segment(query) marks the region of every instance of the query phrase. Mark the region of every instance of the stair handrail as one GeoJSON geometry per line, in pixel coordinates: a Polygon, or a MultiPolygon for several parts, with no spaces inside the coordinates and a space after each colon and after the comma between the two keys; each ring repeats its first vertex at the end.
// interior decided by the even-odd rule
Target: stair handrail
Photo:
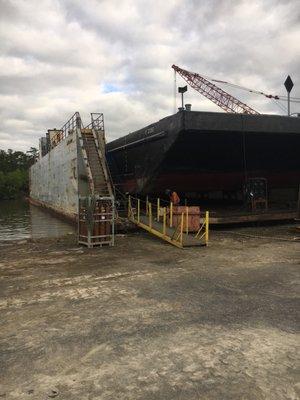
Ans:
{"type": "Polygon", "coordinates": [[[103,130],[104,132],[104,118],[103,113],[91,113],[91,122],[86,126],[84,127],[87,129],[93,128],[97,130],[103,130]],[[94,116],[96,116],[97,115],[96,119],[94,116]]]}
{"type": "Polygon", "coordinates": [[[209,240],[209,213],[207,210],[205,213],[205,217],[202,224],[197,232],[194,237],[200,239],[198,240],[202,240],[204,237],[205,239],[205,244],[207,247],[209,240]],[[200,233],[202,233],[202,234],[199,238],[200,233]]]}
{"type": "Polygon", "coordinates": [[[77,128],[83,128],[83,125],[80,114],[79,112],[75,112],[69,120],[63,125],[61,129],[59,129],[57,133],[51,139],[51,148],[55,147],[71,133],[77,128]]]}

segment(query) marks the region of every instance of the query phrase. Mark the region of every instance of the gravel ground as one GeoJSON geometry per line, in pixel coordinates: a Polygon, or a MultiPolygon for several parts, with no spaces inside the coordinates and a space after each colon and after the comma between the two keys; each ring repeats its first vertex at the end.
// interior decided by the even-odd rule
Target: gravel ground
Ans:
{"type": "Polygon", "coordinates": [[[255,227],[213,232],[210,246],[180,250],[143,233],[117,237],[116,247],[90,250],[76,246],[72,237],[49,241],[26,241],[0,244],[0,336],[1,340],[0,367],[1,380],[0,399],[101,399],[225,400],[284,399],[295,400],[300,398],[299,359],[299,288],[300,242],[295,240],[296,235],[291,226],[272,226],[260,228],[255,227]]]}

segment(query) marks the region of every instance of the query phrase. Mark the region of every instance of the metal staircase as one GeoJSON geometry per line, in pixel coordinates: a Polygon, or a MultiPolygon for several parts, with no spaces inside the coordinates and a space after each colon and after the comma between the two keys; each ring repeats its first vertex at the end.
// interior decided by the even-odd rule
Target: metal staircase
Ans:
{"type": "Polygon", "coordinates": [[[77,133],[87,174],[89,185],[89,195],[85,196],[79,196],[78,236],[78,242],[89,247],[108,245],[114,246],[114,225],[115,215],[114,194],[112,181],[106,161],[105,152],[105,142],[103,114],[97,113],[91,113],[91,123],[84,128],[77,125],[77,133]]]}
{"type": "Polygon", "coordinates": [[[106,197],[108,196],[112,196],[112,186],[108,172],[105,159],[99,145],[99,143],[95,129],[85,128],[81,130],[81,134],[82,148],[85,161],[89,177],[89,181],[91,193],[106,197]]]}

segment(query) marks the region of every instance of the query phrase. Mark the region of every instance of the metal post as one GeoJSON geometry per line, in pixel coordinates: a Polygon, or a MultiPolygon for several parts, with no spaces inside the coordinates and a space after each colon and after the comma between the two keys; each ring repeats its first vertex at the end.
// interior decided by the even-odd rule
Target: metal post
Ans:
{"type": "Polygon", "coordinates": [[[180,233],[180,240],[182,246],[183,240],[183,235],[184,219],[184,213],[181,214],[181,218],[180,233]]]}
{"type": "Polygon", "coordinates": [[[148,198],[148,194],[146,197],[146,215],[148,215],[148,205],[149,203],[148,198]]]}
{"type": "Polygon", "coordinates": [[[153,204],[149,203],[149,227],[152,228],[152,205],[153,204]]]}
{"type": "Polygon", "coordinates": [[[158,197],[157,202],[157,220],[159,223],[160,215],[160,200],[158,197]]]}
{"type": "Polygon", "coordinates": [[[209,213],[210,212],[206,211],[205,220],[205,244],[208,245],[209,237],[209,213]]]}
{"type": "Polygon", "coordinates": [[[287,91],[288,112],[288,116],[290,116],[290,93],[294,85],[294,84],[290,76],[291,75],[288,75],[284,83],[284,85],[287,91]]]}
{"type": "Polygon", "coordinates": [[[170,228],[172,228],[173,224],[173,204],[174,203],[170,202],[170,213],[169,220],[170,228]]]}
{"type": "Polygon", "coordinates": [[[186,207],[186,234],[190,233],[189,232],[189,218],[188,207],[186,207]]]}
{"type": "Polygon", "coordinates": [[[184,94],[187,90],[187,86],[183,86],[185,87],[178,87],[178,92],[181,93],[181,101],[182,105],[181,109],[183,112],[184,108],[184,101],[183,96],[184,94]]]}
{"type": "Polygon", "coordinates": [[[164,207],[163,212],[163,234],[166,235],[166,207],[164,207]]]}
{"type": "Polygon", "coordinates": [[[137,202],[137,217],[139,223],[140,221],[140,199],[138,199],[137,202]]]}
{"type": "Polygon", "coordinates": [[[130,219],[131,209],[131,197],[129,194],[128,199],[128,219],[130,219]]]}

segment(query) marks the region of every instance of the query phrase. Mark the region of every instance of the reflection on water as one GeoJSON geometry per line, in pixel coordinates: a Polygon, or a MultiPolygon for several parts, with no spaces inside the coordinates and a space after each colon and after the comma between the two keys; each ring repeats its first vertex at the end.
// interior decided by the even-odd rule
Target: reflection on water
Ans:
{"type": "Polygon", "coordinates": [[[0,201],[0,240],[7,240],[29,238],[30,236],[30,217],[29,204],[26,202],[18,200],[19,201],[0,201]]]}
{"type": "Polygon", "coordinates": [[[69,233],[75,233],[75,230],[73,226],[55,217],[39,207],[32,206],[27,202],[20,200],[16,200],[12,201],[0,201],[0,241],[25,239],[30,238],[57,237],[65,235],[69,233]]]}

